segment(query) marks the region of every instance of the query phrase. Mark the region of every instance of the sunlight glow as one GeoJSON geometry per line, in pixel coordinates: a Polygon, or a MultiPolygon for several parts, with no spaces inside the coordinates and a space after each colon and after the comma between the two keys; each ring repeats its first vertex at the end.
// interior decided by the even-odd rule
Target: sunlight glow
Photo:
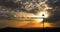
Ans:
{"type": "Polygon", "coordinates": [[[46,12],[48,11],[40,11],[42,12],[38,13],[36,17],[40,18],[41,19],[36,19],[36,20],[38,23],[43,21],[43,18],[48,18],[49,15],[50,14],[46,12]]]}
{"type": "Polygon", "coordinates": [[[43,11],[37,14],[39,15],[36,16],[44,18],[48,18],[49,14],[49,13],[46,12],[48,11],[43,11]],[[44,17],[43,15],[44,13],[44,17]]]}
{"type": "Polygon", "coordinates": [[[36,23],[39,23],[43,21],[43,19],[36,19],[36,23]]]}

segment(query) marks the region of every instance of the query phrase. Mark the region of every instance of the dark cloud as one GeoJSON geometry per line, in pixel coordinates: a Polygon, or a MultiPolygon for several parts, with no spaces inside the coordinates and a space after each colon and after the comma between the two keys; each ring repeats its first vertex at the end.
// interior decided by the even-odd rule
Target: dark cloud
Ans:
{"type": "Polygon", "coordinates": [[[38,4],[42,1],[40,0],[0,0],[0,6],[4,6],[8,8],[21,11],[29,13],[38,13],[36,12],[42,9],[39,9],[43,7],[39,6],[36,6],[41,4],[38,4]]]}
{"type": "Polygon", "coordinates": [[[49,0],[45,3],[49,4],[47,5],[53,8],[51,9],[53,10],[49,10],[52,12],[53,16],[49,18],[51,18],[51,20],[55,21],[59,21],[60,19],[60,14],[59,16],[60,12],[60,3],[59,5],[60,1],[60,0],[49,0]]]}
{"type": "Polygon", "coordinates": [[[52,7],[52,9],[48,11],[51,11],[52,16],[47,19],[47,21],[54,23],[55,27],[60,27],[60,0],[49,0],[45,3],[47,3],[49,7],[52,7]]]}

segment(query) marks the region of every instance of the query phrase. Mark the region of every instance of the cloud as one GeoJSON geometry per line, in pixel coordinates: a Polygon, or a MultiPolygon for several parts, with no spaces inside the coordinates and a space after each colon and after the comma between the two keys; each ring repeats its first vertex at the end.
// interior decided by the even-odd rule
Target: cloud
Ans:
{"type": "MultiPolygon", "coordinates": [[[[59,11],[60,9],[59,9],[60,7],[58,3],[60,3],[60,2],[55,2],[55,3],[52,3],[52,2],[48,3],[49,1],[47,2],[48,4],[45,4],[46,1],[44,2],[40,0],[0,0],[0,3],[1,5],[0,5],[0,10],[1,12],[0,12],[0,17],[3,17],[0,21],[0,26],[2,29],[3,27],[20,27],[20,26],[25,24],[24,20],[23,23],[21,23],[22,21],[18,21],[18,20],[11,20],[11,19],[19,19],[20,20],[19,18],[16,17],[32,17],[35,16],[38,12],[40,12],[40,11],[44,11],[45,8],[47,7],[45,5],[50,5],[50,7],[52,7],[52,9],[48,11],[53,15],[47,19],[49,23],[50,21],[55,24],[54,22],[60,20],[60,15],[59,14],[60,14],[60,11],[59,11]],[[57,8],[55,6],[57,6],[57,8]],[[4,18],[4,17],[6,17],[4,18]],[[58,4],[58,5],[57,5],[58,4]],[[10,19],[10,20],[9,19],[10,19]],[[23,23],[24,23],[24,24],[23,23]]],[[[26,24],[30,22],[26,22],[26,24]]],[[[48,7],[48,6],[47,6],[48,7]]],[[[48,9],[47,9],[48,10],[48,9]]]]}

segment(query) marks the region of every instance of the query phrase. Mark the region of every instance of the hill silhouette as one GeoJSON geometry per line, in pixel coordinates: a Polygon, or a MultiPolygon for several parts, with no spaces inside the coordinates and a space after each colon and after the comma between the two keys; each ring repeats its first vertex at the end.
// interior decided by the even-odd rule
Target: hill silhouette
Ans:
{"type": "Polygon", "coordinates": [[[7,28],[0,29],[1,32],[35,32],[33,31],[38,32],[36,31],[45,32],[59,32],[60,28],[44,28],[46,29],[40,28],[17,28],[9,27],[5,27],[7,28]]]}

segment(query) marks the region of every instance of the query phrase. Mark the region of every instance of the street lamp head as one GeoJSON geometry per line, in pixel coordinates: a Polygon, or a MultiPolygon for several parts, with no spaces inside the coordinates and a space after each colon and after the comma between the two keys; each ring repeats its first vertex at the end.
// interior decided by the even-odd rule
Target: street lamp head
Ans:
{"type": "Polygon", "coordinates": [[[44,16],[44,14],[41,15],[44,16]]]}

